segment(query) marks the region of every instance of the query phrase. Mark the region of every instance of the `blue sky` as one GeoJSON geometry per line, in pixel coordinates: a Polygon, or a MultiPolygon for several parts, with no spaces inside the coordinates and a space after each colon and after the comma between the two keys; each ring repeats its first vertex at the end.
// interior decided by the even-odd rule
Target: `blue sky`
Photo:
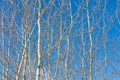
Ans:
{"type": "MultiPolygon", "coordinates": [[[[93,62],[93,68],[98,70],[97,65],[104,66],[104,50],[103,45],[104,39],[104,35],[106,35],[105,37],[107,41],[106,44],[106,52],[108,57],[107,68],[107,80],[110,80],[110,77],[114,77],[111,80],[120,80],[119,74],[116,74],[116,72],[120,67],[119,63],[120,59],[119,60],[120,54],[120,48],[119,50],[120,44],[120,25],[119,21],[120,17],[120,12],[117,13],[117,0],[106,0],[106,7],[104,15],[105,27],[105,33],[102,32],[104,24],[103,19],[103,10],[105,2],[105,0],[89,0],[88,11],[89,9],[90,20],[91,26],[93,29],[92,37],[93,39],[93,55],[95,55],[95,58],[93,62]]],[[[69,64],[73,61],[74,63],[71,68],[71,72],[74,72],[69,75],[73,75],[75,70],[79,69],[81,66],[81,60],[82,50],[81,46],[82,44],[81,40],[82,30],[82,24],[83,22],[84,31],[83,36],[84,34],[85,52],[86,54],[85,59],[86,63],[85,64],[86,73],[90,72],[89,71],[89,55],[88,57],[89,51],[89,43],[88,26],[86,14],[86,4],[85,0],[71,0],[71,3],[73,19],[75,22],[71,31],[70,36],[70,55],[69,64]],[[80,10],[77,9],[80,7],[80,10]]],[[[41,42],[43,47],[41,49],[44,55],[48,50],[48,42],[47,44],[48,36],[50,39],[51,35],[51,28],[53,31],[52,35],[53,39],[53,42],[51,39],[50,45],[51,43],[51,47],[59,41],[59,34],[60,36],[59,29],[60,21],[60,16],[62,13],[62,36],[65,37],[68,35],[68,32],[70,24],[69,8],[69,4],[66,0],[64,7],[63,5],[62,9],[60,5],[59,5],[60,0],[54,0],[56,1],[54,5],[51,5],[51,4],[50,0],[46,0],[46,2],[44,5],[43,1],[45,0],[41,0],[42,4],[42,9],[44,9],[46,5],[49,5],[48,10],[47,8],[45,12],[41,18],[42,32],[43,37],[41,42]],[[57,16],[50,18],[49,23],[51,25],[48,25],[44,22],[48,20],[48,16],[52,17],[55,13],[57,16]],[[59,13],[62,12],[61,14],[59,13]]],[[[6,23],[5,30],[8,30],[9,25],[8,27],[7,23],[11,23],[11,16],[13,13],[13,11],[15,11],[15,19],[16,23],[18,27],[16,29],[15,34],[19,34],[21,31],[22,26],[24,25],[24,20],[22,23],[22,19],[18,12],[20,10],[21,11],[21,15],[24,15],[23,18],[27,19],[25,18],[27,17],[23,14],[25,13],[23,9],[22,0],[18,0],[14,1],[18,8],[19,10],[15,10],[15,8],[6,0],[0,0],[0,16],[2,12],[3,9],[3,14],[4,12],[6,19],[5,17],[6,23]]],[[[30,25],[31,30],[35,24],[35,22],[37,19],[37,11],[38,3],[31,8],[29,21],[31,26],[30,25]],[[34,18],[33,16],[34,13],[34,18]]],[[[37,29],[38,31],[37,25],[36,25],[32,38],[30,42],[32,48],[31,49],[31,54],[32,56],[36,56],[35,52],[37,48],[37,29]]],[[[67,44],[66,39],[61,41],[60,51],[61,53],[61,58],[66,56],[66,45],[67,44]]],[[[56,66],[54,65],[56,64],[52,65],[56,60],[57,58],[57,52],[58,48],[57,47],[51,52],[51,66],[56,66]]],[[[92,70],[94,71],[93,75],[96,75],[93,80],[99,80],[99,72],[92,70]]],[[[18,45],[15,41],[17,40],[13,38],[13,42],[18,49],[20,49],[21,45],[22,44],[18,45]]],[[[103,78],[104,68],[102,67],[100,70],[100,76],[102,76],[101,80],[103,80],[103,78]]],[[[77,74],[76,75],[76,80],[81,80],[81,74],[79,73],[77,74]]],[[[64,67],[63,66],[61,70],[64,75],[65,70],[64,67]]],[[[32,1],[35,2],[32,0],[27,0],[29,1],[28,5],[32,4],[32,1]]],[[[52,69],[52,75],[54,75],[54,70],[56,69],[55,67],[52,69]]],[[[62,65],[64,62],[64,58],[63,61],[61,61],[59,65],[62,65]]],[[[5,44],[7,46],[7,35],[5,39],[6,39],[5,44]]],[[[46,57],[44,59],[46,64],[47,62],[46,57]]],[[[13,54],[17,54],[16,50],[13,54]]],[[[49,69],[45,65],[46,70],[49,69]]],[[[11,47],[11,53],[12,51],[12,45],[11,47]]],[[[0,19],[0,23],[1,25],[1,21],[0,19]]],[[[118,6],[119,9],[120,7],[120,6],[118,6]]],[[[21,39],[21,37],[18,38],[21,39]]],[[[8,33],[9,35],[9,30],[8,33]]],[[[1,31],[0,34],[1,36],[1,31]]]]}

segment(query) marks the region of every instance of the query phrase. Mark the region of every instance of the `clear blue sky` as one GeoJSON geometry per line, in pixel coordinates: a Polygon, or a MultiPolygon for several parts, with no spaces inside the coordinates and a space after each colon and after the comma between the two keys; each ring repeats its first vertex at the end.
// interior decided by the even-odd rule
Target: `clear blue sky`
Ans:
{"type": "MultiPolygon", "coordinates": [[[[120,25],[119,21],[120,17],[120,11],[118,14],[118,18],[116,14],[117,6],[117,0],[105,0],[107,1],[106,3],[105,20],[106,27],[105,30],[109,29],[109,31],[106,31],[106,37],[107,39],[106,48],[107,46],[106,50],[108,58],[108,63],[107,61],[108,66],[107,67],[107,80],[110,80],[110,77],[115,77],[115,78],[111,80],[120,80],[120,76],[116,75],[115,75],[119,68],[120,68],[120,63],[117,61],[120,61],[120,25]]],[[[81,22],[82,17],[81,16],[86,16],[86,11],[85,9],[81,9],[78,13],[78,6],[81,5],[81,7],[86,8],[85,0],[71,0],[72,4],[72,15],[74,15],[73,18],[74,20],[76,17],[76,11],[80,16],[77,20],[80,22],[73,25],[73,26],[70,37],[70,43],[71,53],[75,59],[75,60],[74,64],[72,68],[75,69],[81,66],[80,61],[79,62],[80,57],[77,55],[81,53],[80,48],[79,49],[81,42],[80,43],[81,35],[81,26],[82,20],[81,22]],[[74,48],[73,46],[74,44],[74,48]]],[[[101,62],[104,58],[103,46],[101,46],[99,42],[102,42],[103,35],[101,31],[103,26],[102,18],[101,17],[104,5],[104,0],[89,0],[89,14],[91,15],[90,19],[91,25],[92,26],[94,27],[93,38],[93,42],[97,44],[98,42],[100,46],[100,49],[96,52],[93,53],[99,58],[95,58],[96,62],[94,61],[95,64],[97,64],[97,60],[101,60],[101,62]],[[101,23],[100,21],[99,26],[93,25],[100,19],[101,23]],[[95,7],[95,6],[99,5],[99,11],[96,10],[94,11],[95,7]],[[92,21],[93,17],[96,18],[94,22],[92,21]],[[97,42],[95,39],[98,37],[97,42]],[[94,12],[94,14],[92,14],[93,10],[94,12]]],[[[0,13],[1,13],[3,9],[3,13],[4,11],[6,16],[11,17],[10,15],[13,13],[11,13],[13,9],[13,8],[10,8],[10,6],[10,5],[7,0],[0,0],[0,13]],[[9,8],[11,9],[9,11],[9,8]]],[[[84,21],[84,27],[85,31],[84,36],[85,34],[85,39],[86,53],[88,49],[89,51],[89,46],[88,48],[89,43],[87,29],[87,21],[86,23],[87,18],[84,18],[83,23],[84,21]]],[[[55,49],[52,53],[51,57],[53,61],[56,60],[57,52],[57,49],[55,49]]],[[[19,27],[23,26],[20,18],[17,14],[16,17],[16,21],[19,27]]],[[[18,5],[21,10],[24,8],[21,5],[20,1],[22,0],[17,0],[14,2],[18,3],[18,1],[19,1],[20,4],[18,5]]],[[[37,39],[37,34],[36,36],[37,27],[36,29],[33,37],[36,41],[37,39]]],[[[63,40],[61,43],[63,48],[67,48],[65,47],[67,46],[63,45],[67,43],[63,40]]],[[[78,75],[80,75],[79,73],[76,77],[76,80],[80,80],[81,76],[78,75]]],[[[103,75],[104,71],[104,69],[101,69],[101,75],[103,75]]],[[[69,19],[70,21],[69,17],[67,21],[66,21],[66,25],[69,24],[69,19]]],[[[58,35],[60,34],[56,34],[58,29],[57,28],[52,30],[56,30],[56,33],[53,35],[58,35]]],[[[98,80],[99,75],[98,74],[98,72],[96,77],[98,80]]],[[[86,61],[88,61],[88,56],[86,56],[86,61]]],[[[46,14],[45,16],[44,14],[44,18],[47,18],[46,14]]],[[[9,22],[11,18],[8,18],[8,22],[9,22]]],[[[60,52],[63,52],[64,54],[64,49],[60,52]]],[[[63,28],[67,29],[67,28],[63,26],[63,28]]],[[[104,63],[101,63],[101,65],[104,65],[104,63]]],[[[88,70],[88,66],[84,66],[87,68],[88,70]]],[[[45,43],[44,39],[43,42],[45,43]]],[[[58,5],[57,2],[56,5],[58,5]]],[[[53,12],[54,14],[54,9],[53,12]]],[[[65,16],[67,15],[62,15],[65,16]]],[[[65,20],[63,20],[64,21],[65,23],[65,20]]],[[[52,24],[50,25],[53,26],[52,24]]],[[[53,28],[55,27],[50,27],[53,28]]],[[[95,47],[96,45],[93,46],[95,47]]],[[[37,7],[36,5],[35,7],[37,7]]],[[[50,21],[52,22],[52,20],[50,21]]],[[[65,33],[64,35],[66,35],[65,33]]],[[[94,49],[96,48],[92,48],[94,49]]],[[[102,77],[101,79],[103,79],[102,77]]],[[[36,16],[35,17],[36,19],[36,16]]],[[[44,27],[43,28],[44,30],[44,27]]],[[[89,65],[89,62],[88,63],[89,65]]]]}

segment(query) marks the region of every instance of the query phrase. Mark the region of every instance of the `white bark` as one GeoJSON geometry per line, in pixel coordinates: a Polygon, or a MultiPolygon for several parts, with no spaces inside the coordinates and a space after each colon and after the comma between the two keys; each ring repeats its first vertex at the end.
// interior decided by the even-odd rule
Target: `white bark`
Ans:
{"type": "Polygon", "coordinates": [[[105,25],[105,17],[106,5],[106,0],[105,0],[103,12],[103,26],[104,30],[103,28],[104,38],[104,54],[105,52],[104,61],[104,71],[105,69],[104,74],[104,80],[106,80],[106,73],[107,61],[106,48],[106,40],[105,27],[106,23],[105,25]]]}
{"type": "Polygon", "coordinates": [[[90,62],[89,63],[90,67],[89,71],[90,77],[89,75],[89,80],[93,80],[92,75],[92,60],[93,62],[92,55],[92,44],[93,46],[92,39],[92,31],[90,23],[90,20],[88,7],[88,0],[86,0],[87,8],[87,17],[88,29],[89,37],[90,41],[90,45],[89,58],[90,62]]]}
{"type": "Polygon", "coordinates": [[[72,10],[71,1],[69,0],[69,4],[70,8],[69,7],[70,11],[70,19],[71,17],[70,28],[68,33],[67,42],[67,53],[65,63],[65,71],[66,77],[65,75],[65,80],[68,80],[69,78],[68,74],[69,76],[68,67],[68,62],[70,51],[70,43],[69,39],[70,35],[73,25],[73,23],[72,18],[73,18],[72,14],[72,10]]]}
{"type": "Polygon", "coordinates": [[[68,80],[68,61],[70,50],[69,42],[69,38],[67,38],[67,53],[65,63],[65,74],[66,72],[65,80],[68,80]]]}
{"type": "Polygon", "coordinates": [[[24,62],[23,67],[24,65],[23,70],[23,80],[26,80],[26,62],[27,56],[26,51],[27,47],[26,44],[27,46],[26,39],[26,31],[25,34],[25,50],[23,58],[24,56],[23,60],[24,58],[24,62]]]}
{"type": "Polygon", "coordinates": [[[82,18],[82,80],[84,80],[84,74],[85,76],[84,67],[84,59],[85,55],[84,50],[84,44],[85,46],[84,41],[84,32],[83,19],[83,15],[82,18]]]}
{"type": "Polygon", "coordinates": [[[41,11],[40,13],[41,5],[40,0],[38,0],[38,54],[37,52],[38,60],[37,67],[36,80],[40,80],[40,69],[41,57],[40,49],[41,45],[40,47],[41,37],[41,28],[40,21],[41,11]]]}
{"type": "MultiPolygon", "coordinates": [[[[29,80],[32,80],[32,71],[31,68],[32,70],[31,65],[31,60],[30,51],[31,53],[30,48],[31,48],[30,45],[30,41],[28,46],[29,48],[29,52],[28,56],[29,60],[28,58],[29,62],[29,80]]],[[[30,34],[29,32],[29,36],[30,38],[30,34]]]]}
{"type": "MultiPolygon", "coordinates": [[[[1,22],[2,28],[2,53],[4,58],[4,53],[5,55],[4,50],[4,19],[3,21],[4,17],[3,18],[4,13],[2,16],[2,24],[1,22]]],[[[5,80],[5,61],[3,61],[3,79],[5,80]]]]}
{"type": "MultiPolygon", "coordinates": [[[[51,56],[50,54],[52,54],[50,53],[51,51],[50,51],[50,48],[51,48],[51,42],[52,42],[52,32],[53,30],[51,29],[50,33],[51,32],[50,35],[49,35],[49,32],[48,32],[48,50],[49,52],[48,52],[48,80],[51,80],[51,65],[50,65],[50,59],[52,58],[50,56],[51,56]],[[49,36],[50,36],[50,37],[49,36]]],[[[48,23],[47,24],[48,24],[48,29],[50,26],[49,26],[49,20],[48,20],[48,23]]],[[[48,18],[49,19],[49,18],[48,18]]]]}

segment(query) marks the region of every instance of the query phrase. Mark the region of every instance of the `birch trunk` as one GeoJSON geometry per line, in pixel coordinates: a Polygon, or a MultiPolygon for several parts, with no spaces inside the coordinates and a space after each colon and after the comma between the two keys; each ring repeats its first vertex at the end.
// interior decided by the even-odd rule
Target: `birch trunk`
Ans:
{"type": "Polygon", "coordinates": [[[41,28],[40,21],[41,11],[40,13],[41,5],[40,0],[38,0],[38,23],[37,21],[38,27],[38,53],[37,54],[38,58],[37,69],[36,80],[40,80],[40,69],[41,57],[40,49],[41,45],[40,47],[41,37],[41,28]]]}
{"type": "Polygon", "coordinates": [[[65,75],[65,80],[68,80],[68,64],[69,52],[70,52],[69,49],[70,51],[69,46],[69,38],[67,38],[67,54],[65,62],[65,71],[66,77],[65,75]]]}
{"type": "Polygon", "coordinates": [[[93,62],[92,55],[92,44],[93,46],[92,39],[92,31],[90,23],[90,20],[88,7],[88,0],[86,0],[87,10],[87,17],[88,29],[89,37],[90,41],[90,45],[89,58],[89,63],[90,67],[89,71],[90,77],[89,75],[89,80],[93,80],[92,75],[92,60],[93,62]]]}
{"type": "MultiPolygon", "coordinates": [[[[51,80],[50,52],[48,52],[48,80],[51,80]]],[[[49,44],[49,43],[48,43],[49,44]]],[[[50,47],[50,46],[49,46],[50,47]]],[[[50,48],[49,48],[50,49],[50,48]]]]}
{"type": "Polygon", "coordinates": [[[27,56],[26,51],[27,47],[26,44],[27,46],[26,39],[26,31],[25,34],[25,50],[23,58],[24,56],[23,60],[24,58],[24,62],[23,73],[23,80],[26,80],[26,62],[27,56]]]}
{"type": "Polygon", "coordinates": [[[85,76],[84,67],[84,59],[85,55],[84,50],[84,33],[83,20],[83,15],[82,17],[82,80],[84,80],[84,74],[85,76]]]}
{"type": "Polygon", "coordinates": [[[69,76],[68,78],[68,72],[69,74],[68,69],[68,62],[70,50],[70,43],[69,39],[71,31],[73,26],[72,15],[72,10],[71,1],[69,0],[69,4],[70,8],[69,7],[70,11],[70,19],[71,17],[70,28],[68,33],[67,42],[67,54],[65,62],[65,71],[66,77],[65,75],[65,80],[68,80],[69,76]]]}
{"type": "Polygon", "coordinates": [[[106,40],[105,27],[106,23],[105,25],[105,17],[106,5],[106,0],[105,1],[103,12],[103,26],[104,30],[103,28],[104,38],[104,54],[105,52],[104,61],[104,71],[105,69],[104,74],[104,80],[106,80],[106,73],[107,61],[106,48],[106,40]]]}
{"type": "MultiPolygon", "coordinates": [[[[8,75],[9,69],[9,65],[10,53],[10,42],[11,44],[10,40],[11,36],[8,41],[8,52],[7,56],[8,56],[7,64],[6,77],[7,77],[6,80],[9,80],[9,73],[8,75]]],[[[10,31],[10,37],[11,35],[11,29],[10,31]]]]}
{"type": "MultiPolygon", "coordinates": [[[[52,28],[50,32],[50,38],[49,35],[49,31],[47,32],[48,34],[48,52],[49,50],[48,55],[48,80],[51,80],[51,67],[50,62],[51,56],[50,58],[51,54],[50,56],[50,51],[52,39],[52,28]]],[[[50,26],[49,25],[49,20],[47,20],[48,22],[47,21],[48,26],[48,30],[50,26]]],[[[48,19],[49,19],[49,18],[48,17],[48,19]]]]}
{"type": "MultiPolygon", "coordinates": [[[[28,56],[29,60],[28,58],[29,62],[29,79],[32,80],[32,71],[31,68],[32,70],[31,65],[31,58],[30,51],[31,53],[30,49],[31,47],[30,46],[30,41],[28,47],[29,45],[29,52],[28,56]]],[[[29,32],[29,36],[30,38],[30,34],[29,32]]]]}
{"type": "MultiPolygon", "coordinates": [[[[4,19],[3,21],[4,17],[3,18],[4,13],[2,16],[2,24],[1,22],[2,28],[2,53],[4,58],[4,53],[5,55],[4,50],[4,19]]],[[[5,80],[5,61],[3,61],[3,80],[5,80]]]]}

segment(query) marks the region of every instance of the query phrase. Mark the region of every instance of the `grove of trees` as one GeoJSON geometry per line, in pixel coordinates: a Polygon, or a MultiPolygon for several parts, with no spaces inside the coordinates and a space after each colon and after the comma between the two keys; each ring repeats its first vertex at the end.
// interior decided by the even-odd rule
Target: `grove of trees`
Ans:
{"type": "Polygon", "coordinates": [[[0,80],[120,80],[120,40],[120,0],[0,0],[0,80]]]}

